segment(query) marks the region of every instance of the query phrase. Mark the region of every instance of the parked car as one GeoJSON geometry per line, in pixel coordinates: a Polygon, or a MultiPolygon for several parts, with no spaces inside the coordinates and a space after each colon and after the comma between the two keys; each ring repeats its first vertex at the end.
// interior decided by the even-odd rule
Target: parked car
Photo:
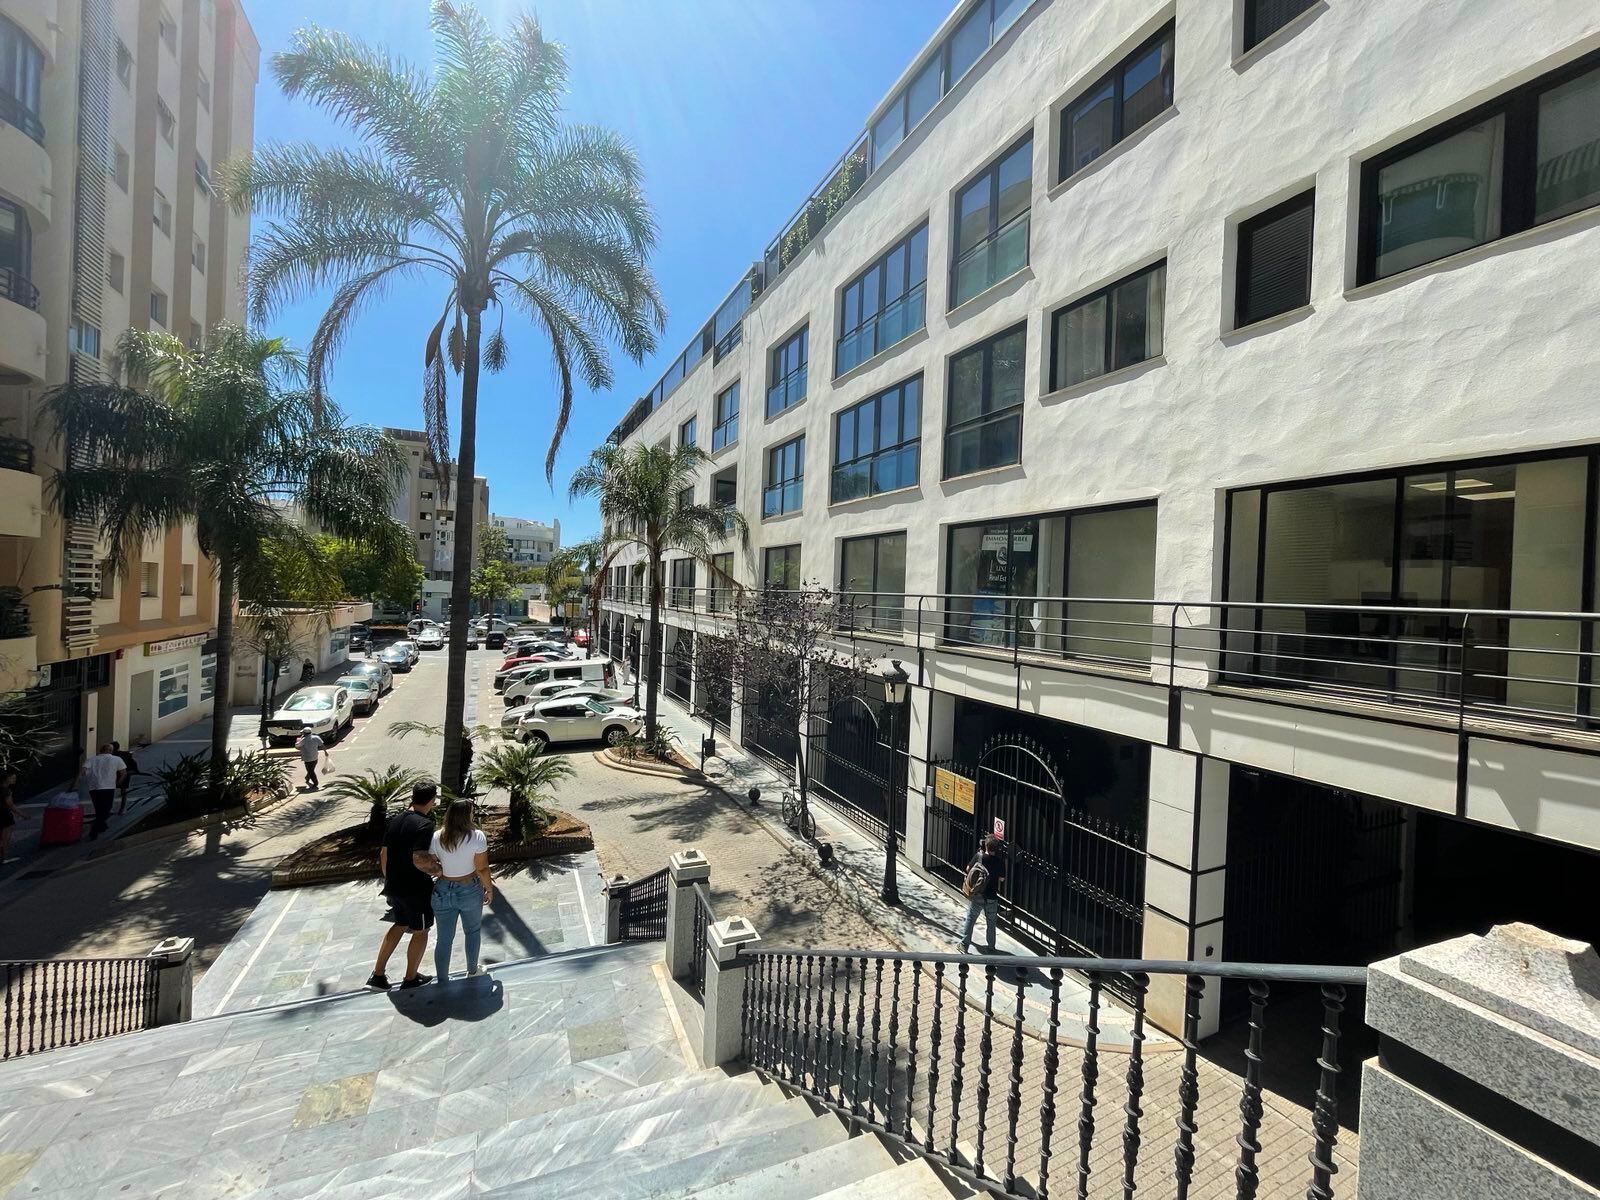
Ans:
{"type": "Polygon", "coordinates": [[[338,736],[353,723],[353,703],[349,689],[338,685],[321,685],[302,688],[293,693],[267,722],[269,739],[275,744],[292,743],[306,726],[329,742],[337,740],[338,736]]]}
{"type": "Polygon", "coordinates": [[[371,631],[365,624],[356,624],[351,626],[349,638],[349,647],[351,651],[364,651],[371,643],[371,631]]]}
{"type": "Polygon", "coordinates": [[[484,644],[487,649],[498,649],[504,647],[506,640],[506,632],[499,630],[495,630],[484,635],[484,644]]]}
{"type": "Polygon", "coordinates": [[[573,632],[571,639],[574,644],[580,647],[588,647],[590,640],[590,632],[585,628],[580,628],[573,632]]]}
{"type": "Polygon", "coordinates": [[[446,643],[446,638],[444,630],[437,626],[425,626],[416,634],[415,643],[419,650],[433,650],[442,649],[446,643]]]}
{"type": "Polygon", "coordinates": [[[346,675],[365,677],[375,682],[380,697],[393,689],[394,683],[393,672],[390,667],[379,659],[370,659],[348,664],[346,675]]]}
{"type": "Polygon", "coordinates": [[[395,642],[393,645],[400,648],[407,654],[409,661],[413,666],[419,661],[420,655],[419,647],[414,640],[407,639],[395,642]]]}
{"type": "Polygon", "coordinates": [[[409,672],[414,664],[406,643],[397,642],[385,647],[379,654],[379,662],[394,672],[409,672]]]}
{"type": "Polygon", "coordinates": [[[371,676],[350,674],[343,676],[336,680],[336,685],[347,689],[350,694],[353,710],[363,716],[371,715],[377,709],[379,702],[379,685],[371,676]]]}
{"type": "Polygon", "coordinates": [[[500,725],[504,728],[516,725],[545,701],[556,699],[592,699],[606,704],[633,707],[630,702],[631,694],[622,690],[587,684],[575,685],[565,680],[556,680],[537,686],[528,702],[505,708],[500,725]]]}
{"type": "Polygon", "coordinates": [[[416,637],[424,630],[429,628],[438,629],[444,628],[438,623],[430,618],[415,618],[407,623],[407,634],[411,637],[416,637]]]}
{"type": "Polygon", "coordinates": [[[560,681],[589,684],[610,687],[616,683],[615,665],[608,659],[555,661],[536,665],[516,680],[508,680],[503,689],[506,705],[519,704],[531,698],[535,689],[544,684],[560,681]]]}
{"type": "Polygon", "coordinates": [[[520,668],[556,661],[556,657],[551,655],[527,655],[507,658],[503,661],[495,676],[494,683],[496,691],[503,690],[513,672],[520,668]]]}
{"type": "Polygon", "coordinates": [[[536,705],[515,727],[518,739],[540,750],[549,744],[601,740],[607,745],[616,745],[629,735],[638,733],[644,724],[643,714],[636,709],[589,700],[556,698],[536,705]]]}

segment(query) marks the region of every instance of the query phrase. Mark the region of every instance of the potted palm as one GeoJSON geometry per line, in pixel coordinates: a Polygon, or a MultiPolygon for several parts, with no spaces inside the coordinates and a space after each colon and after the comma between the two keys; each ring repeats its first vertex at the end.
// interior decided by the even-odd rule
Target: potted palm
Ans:
{"type": "Polygon", "coordinates": [[[514,843],[526,841],[552,821],[553,813],[549,806],[556,787],[576,773],[566,758],[542,755],[534,746],[512,741],[498,745],[483,755],[478,764],[476,778],[480,784],[492,789],[500,789],[509,793],[508,840],[514,843]]]}

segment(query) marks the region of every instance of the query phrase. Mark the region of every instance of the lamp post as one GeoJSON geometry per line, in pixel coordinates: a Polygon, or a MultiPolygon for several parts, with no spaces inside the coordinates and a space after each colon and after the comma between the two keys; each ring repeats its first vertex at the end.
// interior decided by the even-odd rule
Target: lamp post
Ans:
{"type": "MultiPolygon", "coordinates": [[[[908,694],[910,678],[899,660],[891,660],[889,668],[879,672],[877,677],[882,689],[883,698],[888,707],[888,780],[886,800],[886,836],[885,859],[881,897],[887,905],[899,905],[897,881],[897,840],[896,817],[897,807],[895,758],[896,752],[896,722],[898,710],[908,694]]],[[[903,785],[900,790],[903,797],[903,785]]]]}
{"type": "Polygon", "coordinates": [[[633,679],[633,689],[632,706],[637,709],[640,702],[639,692],[640,672],[640,667],[642,656],[642,631],[644,623],[642,618],[635,616],[633,623],[632,667],[633,679]]]}

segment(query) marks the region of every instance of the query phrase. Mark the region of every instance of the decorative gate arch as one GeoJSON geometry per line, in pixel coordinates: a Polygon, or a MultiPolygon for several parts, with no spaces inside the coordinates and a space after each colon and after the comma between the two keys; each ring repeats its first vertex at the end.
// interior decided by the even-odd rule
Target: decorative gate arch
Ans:
{"type": "Polygon", "coordinates": [[[862,696],[850,693],[830,704],[826,713],[815,713],[810,716],[807,741],[808,767],[812,784],[828,794],[845,815],[882,843],[887,835],[887,797],[897,798],[896,821],[897,844],[904,844],[907,813],[905,782],[909,713],[896,714],[894,748],[887,743],[888,712],[881,704],[877,709],[862,696]]]}
{"type": "Polygon", "coordinates": [[[938,764],[974,780],[972,813],[936,797],[928,811],[926,865],[954,881],[961,879],[982,835],[1001,831],[1008,858],[1007,878],[1000,890],[1000,917],[1008,929],[1050,953],[1125,958],[1141,957],[1145,862],[1144,831],[1091,813],[1069,801],[1064,778],[1046,749],[1023,735],[1001,734],[987,741],[971,768],[953,762],[938,764]]]}

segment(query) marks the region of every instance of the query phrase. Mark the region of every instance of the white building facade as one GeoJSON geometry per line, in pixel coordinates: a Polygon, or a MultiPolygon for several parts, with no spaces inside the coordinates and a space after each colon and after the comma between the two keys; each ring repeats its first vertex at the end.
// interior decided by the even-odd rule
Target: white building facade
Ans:
{"type": "Polygon", "coordinates": [[[556,520],[549,524],[519,517],[494,515],[490,519],[491,525],[504,531],[512,562],[520,566],[532,566],[546,564],[561,547],[560,521],[556,520]]]}
{"type": "MultiPolygon", "coordinates": [[[[1600,518],[1600,7],[1553,0],[1362,5],[1340,0],[978,0],[960,5],[870,118],[861,140],[613,439],[695,442],[712,456],[699,496],[738,505],[752,532],[714,565],[745,586],[818,583],[856,597],[862,652],[903,660],[915,683],[904,718],[904,856],[909,867],[953,883],[979,834],[1005,828],[1014,864],[1002,915],[1018,934],[1049,950],[1170,959],[1366,962],[1409,942],[1516,918],[1594,940],[1576,879],[1600,866],[1600,744],[1591,733],[1600,518]]],[[[737,703],[715,715],[733,737],[784,758],[806,752],[827,798],[882,834],[885,748],[834,714],[796,748],[737,703]]],[[[708,566],[668,559],[667,689],[693,698],[692,643],[717,629],[708,566]]],[[[603,635],[618,653],[636,633],[643,565],[624,559],[612,576],[603,635]]],[[[1170,1020],[1180,996],[1153,997],[1170,1020]]]]}

